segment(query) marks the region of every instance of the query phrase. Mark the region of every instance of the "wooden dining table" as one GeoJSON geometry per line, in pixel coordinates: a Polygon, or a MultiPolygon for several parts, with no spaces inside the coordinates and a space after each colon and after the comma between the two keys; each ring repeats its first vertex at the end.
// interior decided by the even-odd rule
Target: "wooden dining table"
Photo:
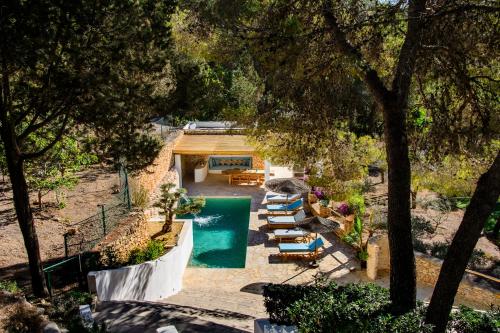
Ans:
{"type": "Polygon", "coordinates": [[[255,183],[259,185],[264,182],[264,170],[252,169],[231,169],[222,171],[222,174],[228,175],[228,181],[230,185],[236,184],[247,183],[255,183]]]}

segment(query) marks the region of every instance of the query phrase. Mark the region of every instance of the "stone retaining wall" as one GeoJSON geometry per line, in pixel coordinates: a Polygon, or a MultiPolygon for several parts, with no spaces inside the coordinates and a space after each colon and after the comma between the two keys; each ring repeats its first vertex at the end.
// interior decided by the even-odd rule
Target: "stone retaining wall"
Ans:
{"type": "MultiPolygon", "coordinates": [[[[390,271],[390,256],[388,238],[386,234],[373,237],[368,244],[368,249],[367,276],[372,279],[376,279],[379,271],[390,271]]],[[[460,284],[457,294],[458,297],[478,307],[489,308],[491,304],[500,305],[500,299],[497,297],[498,293],[494,290],[469,281],[467,272],[460,284]]],[[[437,281],[442,264],[442,260],[419,252],[415,252],[417,279],[417,284],[433,287],[437,281]]]]}
{"type": "Polygon", "coordinates": [[[175,145],[182,137],[184,135],[182,131],[175,132],[170,139],[165,142],[159,154],[152,164],[139,172],[130,176],[130,187],[132,195],[133,196],[134,191],[146,191],[149,196],[157,189],[161,182],[167,180],[167,181],[176,183],[178,180],[178,176],[173,167],[174,162],[173,155],[173,149],[175,145]]]}
{"type": "Polygon", "coordinates": [[[135,212],[125,218],[99,243],[93,251],[98,253],[100,262],[106,266],[113,266],[118,264],[122,264],[127,262],[131,251],[136,248],[142,248],[146,246],[149,239],[150,239],[148,231],[147,221],[143,213],[135,212]]]}
{"type": "MultiPolygon", "coordinates": [[[[493,304],[499,307],[500,303],[500,299],[497,297],[498,293],[490,288],[481,286],[468,280],[469,276],[466,272],[459,286],[457,293],[457,297],[470,301],[476,305],[484,308],[488,308],[493,304]]],[[[417,281],[418,283],[430,286],[434,286],[437,281],[443,260],[429,256],[430,255],[415,252],[415,256],[417,271],[417,281]]]]}

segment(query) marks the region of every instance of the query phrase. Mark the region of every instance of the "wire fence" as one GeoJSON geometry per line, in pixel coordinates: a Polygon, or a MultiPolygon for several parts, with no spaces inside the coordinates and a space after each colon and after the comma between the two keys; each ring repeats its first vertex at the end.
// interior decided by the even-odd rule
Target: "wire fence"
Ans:
{"type": "Polygon", "coordinates": [[[105,207],[104,205],[100,205],[100,212],[72,225],[70,230],[64,235],[64,243],[65,257],[71,256],[90,251],[129,213],[129,209],[126,203],[120,203],[110,207],[105,207]]]}

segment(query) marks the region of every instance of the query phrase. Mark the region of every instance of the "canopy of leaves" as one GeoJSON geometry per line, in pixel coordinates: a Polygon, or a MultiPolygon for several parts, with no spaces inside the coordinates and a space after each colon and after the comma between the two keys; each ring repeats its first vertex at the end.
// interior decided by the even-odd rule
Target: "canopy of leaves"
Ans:
{"type": "MultiPolygon", "coordinates": [[[[166,70],[170,41],[170,29],[167,23],[175,7],[174,1],[99,1],[85,1],[75,2],[46,0],[34,2],[8,1],[2,5],[2,18],[0,22],[1,46],[2,77],[7,86],[3,85],[1,114],[2,126],[13,128],[23,159],[38,158],[51,148],[72,128],[87,131],[89,136],[105,146],[115,145],[110,151],[115,155],[127,154],[130,141],[144,141],[144,136],[136,135],[138,130],[144,130],[151,115],[155,114],[161,99],[154,93],[168,74],[166,70]],[[29,138],[34,137],[48,140],[43,147],[33,147],[29,138]]],[[[149,150],[143,159],[155,158],[149,150]]],[[[142,151],[137,149],[132,152],[136,155],[142,151]]]]}

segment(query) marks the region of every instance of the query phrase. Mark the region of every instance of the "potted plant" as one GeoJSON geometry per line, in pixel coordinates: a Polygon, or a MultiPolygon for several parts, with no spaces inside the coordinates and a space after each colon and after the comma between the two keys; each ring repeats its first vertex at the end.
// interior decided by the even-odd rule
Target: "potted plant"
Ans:
{"type": "MultiPolygon", "coordinates": [[[[372,228],[367,228],[368,232],[366,239],[363,238],[363,235],[365,227],[362,219],[361,219],[358,214],[355,218],[352,232],[343,237],[343,240],[348,243],[355,247],[357,251],[357,257],[360,261],[361,268],[366,269],[368,257],[369,257],[367,249],[369,240],[372,236],[375,230],[372,228]]],[[[372,215],[370,215],[370,225],[372,225],[372,215]]]]}

